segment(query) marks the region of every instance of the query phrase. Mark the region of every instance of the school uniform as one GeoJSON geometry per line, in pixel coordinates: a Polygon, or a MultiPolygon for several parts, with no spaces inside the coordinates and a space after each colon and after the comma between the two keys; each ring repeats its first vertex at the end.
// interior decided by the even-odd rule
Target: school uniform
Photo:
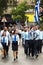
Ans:
{"type": "Polygon", "coordinates": [[[18,45],[19,41],[18,43],[19,37],[18,35],[12,35],[12,50],[14,51],[18,51],[18,45]]]}
{"type": "Polygon", "coordinates": [[[1,38],[1,43],[3,47],[3,48],[5,51],[8,44],[8,38],[3,36],[1,38]]]}
{"type": "Polygon", "coordinates": [[[10,44],[10,33],[7,31],[5,31],[6,35],[8,39],[8,44],[6,48],[7,54],[8,55],[9,48],[10,44]]]}
{"type": "Polygon", "coordinates": [[[42,46],[43,44],[43,30],[42,32],[42,46]]]}
{"type": "Polygon", "coordinates": [[[37,30],[35,31],[38,35],[35,40],[36,40],[36,44],[37,48],[35,49],[37,49],[37,53],[39,53],[40,43],[40,30],[37,30]]]}
{"type": "Polygon", "coordinates": [[[0,34],[1,32],[1,37],[4,31],[5,30],[3,30],[1,30],[0,34]]]}
{"type": "Polygon", "coordinates": [[[0,34],[0,44],[1,42],[1,32],[0,34]]]}
{"type": "Polygon", "coordinates": [[[8,45],[9,47],[10,45],[10,34],[7,30],[6,32],[6,36],[8,37],[8,42],[9,40],[8,45]]]}
{"type": "Polygon", "coordinates": [[[28,50],[29,46],[28,41],[28,32],[25,32],[25,54],[28,55],[28,50]]]}
{"type": "Polygon", "coordinates": [[[42,36],[42,34],[43,36],[42,31],[40,31],[40,40],[39,51],[41,54],[42,50],[42,38],[43,40],[42,36]]]}
{"type": "Polygon", "coordinates": [[[35,52],[33,51],[35,51],[34,47],[35,49],[35,44],[36,32],[33,30],[30,31],[31,39],[31,50],[32,48],[31,54],[32,52],[32,58],[34,56],[35,52]]]}
{"type": "Polygon", "coordinates": [[[22,44],[24,48],[25,40],[25,32],[23,30],[21,34],[22,40],[22,44]]]}
{"type": "Polygon", "coordinates": [[[31,39],[30,30],[28,33],[28,39],[29,51],[29,55],[30,57],[31,49],[31,39]]]}
{"type": "Polygon", "coordinates": [[[25,32],[20,30],[19,29],[18,33],[21,34],[22,42],[23,48],[25,44],[25,32]]]}

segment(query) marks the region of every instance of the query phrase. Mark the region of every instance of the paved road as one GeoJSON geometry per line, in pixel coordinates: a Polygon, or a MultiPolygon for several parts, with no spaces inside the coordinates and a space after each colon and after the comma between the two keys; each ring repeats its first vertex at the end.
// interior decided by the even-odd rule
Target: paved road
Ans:
{"type": "Polygon", "coordinates": [[[9,53],[9,57],[7,59],[3,60],[1,58],[1,52],[0,55],[0,65],[43,65],[43,53],[39,55],[38,59],[37,60],[29,57],[27,59],[24,53],[23,47],[20,45],[19,48],[19,52],[18,56],[19,54],[18,60],[14,62],[13,59],[13,53],[10,47],[9,53]]]}

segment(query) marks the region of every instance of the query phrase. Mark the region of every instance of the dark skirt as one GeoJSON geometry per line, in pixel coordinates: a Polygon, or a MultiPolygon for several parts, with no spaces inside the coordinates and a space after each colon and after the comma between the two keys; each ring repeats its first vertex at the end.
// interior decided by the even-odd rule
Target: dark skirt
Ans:
{"type": "Polygon", "coordinates": [[[13,40],[12,45],[12,50],[14,51],[18,51],[18,42],[16,41],[15,43],[13,40]]]}

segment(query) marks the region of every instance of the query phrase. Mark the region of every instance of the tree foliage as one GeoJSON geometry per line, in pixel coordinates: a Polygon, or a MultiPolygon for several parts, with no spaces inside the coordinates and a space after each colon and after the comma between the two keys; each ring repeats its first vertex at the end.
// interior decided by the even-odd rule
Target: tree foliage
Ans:
{"type": "Polygon", "coordinates": [[[30,8],[29,7],[27,4],[27,2],[22,2],[21,4],[16,7],[16,8],[17,9],[13,8],[12,13],[18,20],[17,16],[18,17],[19,14],[19,18],[23,19],[20,21],[24,20],[22,21],[25,21],[25,11],[30,8]]]}
{"type": "Polygon", "coordinates": [[[41,4],[43,4],[43,0],[41,0],[41,4]]]}
{"type": "Polygon", "coordinates": [[[7,4],[8,0],[0,0],[0,16],[3,12],[3,9],[4,11],[7,7],[7,4]]]}

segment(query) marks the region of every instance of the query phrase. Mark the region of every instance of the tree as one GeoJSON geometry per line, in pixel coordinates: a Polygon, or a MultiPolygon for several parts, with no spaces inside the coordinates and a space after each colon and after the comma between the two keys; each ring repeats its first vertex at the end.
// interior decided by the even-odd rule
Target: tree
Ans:
{"type": "Polygon", "coordinates": [[[43,0],[41,0],[41,4],[43,4],[43,0]]]}
{"type": "Polygon", "coordinates": [[[4,11],[7,7],[7,4],[8,0],[0,0],[0,16],[3,12],[3,9],[4,11]]]}
{"type": "Polygon", "coordinates": [[[29,5],[28,7],[27,2],[22,2],[21,4],[16,7],[16,8],[17,9],[13,8],[12,13],[14,16],[15,17],[17,18],[19,14],[19,19],[21,17],[22,20],[20,20],[21,22],[26,20],[25,13],[26,10],[29,9],[29,5]]]}

